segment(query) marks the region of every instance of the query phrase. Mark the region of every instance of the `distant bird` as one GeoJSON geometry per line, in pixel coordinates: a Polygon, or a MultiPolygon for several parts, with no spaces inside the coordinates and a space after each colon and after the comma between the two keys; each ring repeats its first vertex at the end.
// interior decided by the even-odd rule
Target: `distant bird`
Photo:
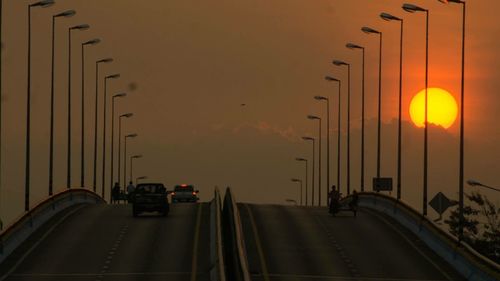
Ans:
{"type": "Polygon", "coordinates": [[[243,103],[239,105],[242,106],[242,107],[247,105],[244,103],[243,103]]]}

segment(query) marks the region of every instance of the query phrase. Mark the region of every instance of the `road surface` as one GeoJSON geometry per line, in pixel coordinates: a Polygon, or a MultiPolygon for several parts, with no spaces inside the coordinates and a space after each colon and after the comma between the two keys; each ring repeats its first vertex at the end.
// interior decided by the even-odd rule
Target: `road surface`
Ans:
{"type": "Polygon", "coordinates": [[[54,229],[48,230],[38,236],[48,235],[38,243],[30,253],[17,254],[16,266],[12,260],[7,268],[3,268],[2,272],[12,271],[5,280],[10,281],[67,281],[72,280],[85,281],[89,280],[98,281],[139,280],[143,281],[168,280],[178,281],[183,280],[209,280],[209,205],[205,203],[199,204],[172,204],[169,215],[164,218],[153,213],[141,215],[137,218],[132,217],[131,205],[102,205],[81,207],[62,221],[52,222],[54,229]]]}
{"type": "Polygon", "coordinates": [[[351,212],[340,213],[335,218],[328,214],[325,208],[307,208],[291,206],[238,204],[245,240],[250,273],[253,281],[279,281],[290,280],[313,281],[348,281],[352,280],[367,281],[404,281],[463,280],[457,273],[413,235],[398,226],[388,218],[368,210],[361,210],[355,218],[351,212]]]}

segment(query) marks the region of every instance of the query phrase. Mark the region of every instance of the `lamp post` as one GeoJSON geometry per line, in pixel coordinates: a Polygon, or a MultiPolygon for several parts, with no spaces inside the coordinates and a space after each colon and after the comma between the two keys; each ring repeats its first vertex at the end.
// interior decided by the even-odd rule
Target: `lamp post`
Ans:
{"type": "Polygon", "coordinates": [[[400,21],[400,45],[399,78],[399,90],[398,121],[398,148],[397,169],[397,200],[401,200],[401,139],[402,114],[402,71],[403,49],[403,19],[392,15],[387,13],[381,13],[380,16],[383,19],[387,21],[400,21]]]}
{"type": "Polygon", "coordinates": [[[306,181],[305,188],[306,186],[305,195],[305,204],[307,207],[308,203],[308,160],[304,158],[295,158],[296,162],[297,161],[305,162],[305,183],[306,181]]]}
{"type": "Polygon", "coordinates": [[[465,48],[465,37],[466,15],[466,2],[461,0],[439,0],[440,2],[447,3],[453,3],[462,4],[462,32],[461,63],[461,85],[460,108],[460,138],[459,155],[460,159],[459,168],[459,240],[463,240],[463,229],[464,219],[463,215],[464,197],[464,134],[464,88],[465,48]]]}
{"type": "MultiPolygon", "coordinates": [[[[322,177],[321,170],[321,124],[321,118],[317,116],[312,115],[308,115],[307,118],[311,120],[318,120],[319,122],[319,128],[318,135],[319,133],[318,140],[318,206],[322,205],[321,204],[321,181],[322,177]]],[[[314,198],[312,204],[313,206],[314,204],[314,198]]]]}
{"type": "MultiPolygon", "coordinates": [[[[111,188],[113,186],[114,174],[114,168],[113,163],[114,165],[114,117],[115,99],[117,98],[121,98],[126,96],[126,93],[119,93],[112,96],[112,102],[111,123],[111,146],[110,171],[110,184],[111,188]]],[[[118,169],[120,168],[118,165],[118,169]]],[[[116,181],[119,182],[119,181],[120,180],[116,181]]]]}
{"type": "Polygon", "coordinates": [[[292,178],[291,181],[294,182],[299,182],[300,184],[300,204],[302,207],[303,203],[302,199],[303,197],[303,184],[301,179],[292,178]]]}
{"type": "Polygon", "coordinates": [[[95,90],[95,117],[94,122],[95,120],[94,129],[94,155],[93,176],[93,191],[96,192],[97,170],[97,141],[98,119],[98,93],[99,71],[99,65],[102,63],[109,63],[113,61],[113,59],[111,58],[107,58],[96,61],[96,76],[95,83],[96,81],[95,90]]]}
{"type": "Polygon", "coordinates": [[[347,83],[348,85],[347,106],[347,195],[351,194],[350,193],[350,64],[343,61],[338,60],[334,60],[332,63],[337,66],[343,66],[343,65],[347,66],[348,70],[348,79],[347,83]]]}
{"type": "Polygon", "coordinates": [[[418,12],[425,12],[426,16],[426,47],[425,70],[425,92],[424,129],[424,152],[423,175],[423,215],[426,216],[427,214],[427,193],[428,185],[427,181],[428,177],[428,38],[429,16],[429,10],[410,4],[405,4],[401,7],[406,11],[411,13],[418,12]]]}
{"type": "Polygon", "coordinates": [[[313,145],[312,162],[312,182],[311,199],[311,206],[315,205],[314,204],[314,196],[315,178],[315,138],[311,137],[302,137],[303,140],[307,141],[311,141],[313,145]]]}
{"type": "Polygon", "coordinates": [[[136,186],[139,182],[139,180],[145,179],[149,178],[146,176],[138,176],[140,177],[136,177],[136,186]]]}
{"type": "Polygon", "coordinates": [[[102,170],[102,197],[104,200],[105,192],[105,178],[106,164],[105,166],[106,160],[106,112],[107,90],[107,80],[110,79],[116,79],[120,77],[120,74],[116,74],[112,75],[109,75],[105,77],[104,82],[104,87],[103,118],[103,143],[102,170]]]}
{"type": "MultiPolygon", "coordinates": [[[[121,177],[120,173],[121,175],[121,122],[122,118],[128,118],[133,116],[133,113],[127,113],[119,116],[119,125],[118,138],[119,142],[118,147],[118,177],[117,182],[120,182],[121,177]]],[[[125,190],[126,186],[126,181],[124,181],[123,183],[123,187],[125,190]]]]}
{"type": "Polygon", "coordinates": [[[126,173],[127,169],[126,169],[127,151],[127,139],[130,138],[134,138],[138,136],[138,134],[134,133],[133,134],[129,134],[124,136],[124,164],[123,179],[126,184],[126,173]]]}
{"type": "Polygon", "coordinates": [[[84,187],[84,180],[85,176],[84,171],[84,162],[85,164],[84,149],[85,143],[84,138],[85,120],[84,116],[85,108],[85,98],[84,100],[85,92],[85,46],[94,45],[100,43],[101,39],[94,39],[81,43],[81,63],[82,71],[81,69],[82,78],[81,85],[82,89],[81,100],[81,179],[80,183],[81,187],[84,187]]]}
{"type": "Polygon", "coordinates": [[[341,191],[340,190],[341,170],[341,164],[340,166],[341,159],[341,136],[340,132],[341,126],[341,82],[340,80],[330,76],[325,76],[325,80],[327,81],[334,82],[338,82],[339,85],[338,90],[338,115],[337,136],[337,190],[341,191]]]}
{"type": "Polygon", "coordinates": [[[30,139],[31,117],[31,8],[36,7],[41,7],[43,8],[48,7],[54,4],[54,0],[44,0],[28,5],[28,48],[27,71],[27,107],[26,130],[26,151],[25,174],[25,211],[29,211],[30,182],[30,147],[31,143],[30,139]]]}
{"type": "Polygon", "coordinates": [[[362,31],[368,34],[379,34],[379,69],[378,92],[378,111],[377,134],[377,166],[376,175],[377,179],[380,178],[380,173],[381,151],[381,98],[382,92],[381,88],[382,70],[382,32],[376,30],[368,27],[362,27],[362,31]]]}
{"type": "MultiPolygon", "coordinates": [[[[475,180],[470,179],[466,181],[468,182],[467,183],[471,186],[478,186],[482,187],[499,192],[500,192],[500,189],[487,185],[481,183],[475,180]]],[[[451,0],[450,1],[451,3],[451,0]]]]}
{"type": "Polygon", "coordinates": [[[134,155],[130,157],[130,182],[132,182],[133,178],[133,159],[143,158],[142,157],[142,155],[134,155]]]}
{"type": "Polygon", "coordinates": [[[329,100],[327,97],[321,96],[315,96],[314,98],[319,101],[326,101],[327,107],[327,127],[326,131],[327,141],[327,183],[326,194],[325,199],[327,200],[326,205],[328,205],[328,191],[330,187],[330,151],[329,147],[330,143],[329,135],[330,135],[329,131],[330,125],[330,109],[329,100]]]}
{"type": "Polygon", "coordinates": [[[50,129],[49,152],[49,174],[48,179],[49,177],[48,190],[49,196],[53,195],[53,171],[54,149],[54,144],[53,146],[54,140],[54,71],[55,65],[54,61],[55,53],[55,26],[56,18],[63,17],[72,17],[77,13],[73,10],[69,10],[64,12],[52,16],[52,35],[51,50],[52,48],[51,57],[51,86],[50,109],[50,129]]]}
{"type": "Polygon", "coordinates": [[[71,61],[71,48],[72,44],[71,37],[72,31],[77,30],[81,31],[89,29],[91,27],[87,24],[78,25],[74,26],[68,28],[68,134],[67,157],[67,189],[71,188],[71,70],[72,66],[71,61]]]}
{"type": "Polygon", "coordinates": [[[361,46],[351,43],[346,43],[346,47],[352,50],[358,49],[362,50],[362,84],[361,107],[361,153],[360,176],[360,188],[363,193],[364,189],[364,154],[365,140],[364,142],[365,128],[365,48],[361,46]]]}

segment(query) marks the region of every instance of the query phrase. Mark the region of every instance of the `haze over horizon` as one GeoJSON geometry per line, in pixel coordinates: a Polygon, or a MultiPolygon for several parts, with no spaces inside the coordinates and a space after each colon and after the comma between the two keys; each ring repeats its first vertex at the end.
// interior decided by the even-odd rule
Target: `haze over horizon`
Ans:
{"type": "MultiPolygon", "coordinates": [[[[421,208],[423,130],[415,127],[409,118],[408,107],[412,96],[424,88],[424,16],[405,13],[400,6],[407,1],[430,9],[430,86],[446,89],[458,100],[460,92],[460,8],[426,0],[406,1],[272,0],[239,1],[221,0],[202,2],[190,0],[160,1],[75,0],[57,2],[53,7],[32,11],[32,204],[47,197],[48,174],[51,15],[73,8],[78,12],[74,18],[57,20],[56,36],[55,79],[56,110],[55,190],[64,190],[66,181],[67,27],[87,22],[91,29],[73,33],[73,142],[72,183],[76,187],[80,177],[79,155],[80,119],[80,43],[98,37],[103,42],[86,50],[86,181],[87,188],[92,186],[93,122],[95,90],[95,60],[113,56],[113,63],[101,67],[101,75],[120,73],[122,78],[109,82],[108,95],[126,91],[129,95],[116,103],[118,113],[133,112],[135,116],[123,123],[123,133],[139,133],[138,138],[129,141],[130,153],[144,154],[134,163],[136,176],[147,175],[151,181],[163,182],[169,187],[182,183],[192,183],[199,189],[202,201],[211,198],[214,186],[231,186],[239,201],[276,204],[286,204],[285,199],[298,197],[298,186],[289,179],[304,176],[304,167],[294,157],[312,158],[312,146],[300,139],[306,135],[317,137],[317,123],[306,119],[308,113],[325,117],[325,106],[312,98],[316,95],[330,96],[331,100],[331,184],[336,184],[337,85],[323,80],[326,74],[342,79],[342,192],[345,193],[345,171],[346,69],[333,66],[330,61],[337,58],[351,62],[351,189],[359,190],[361,82],[361,53],[344,48],[347,41],[366,46],[366,188],[371,191],[371,180],[375,173],[378,39],[360,32],[361,26],[369,26],[384,32],[383,56],[382,175],[396,178],[397,109],[399,42],[398,24],[382,21],[378,15],[387,12],[405,18],[403,101],[403,199],[417,209],[421,208]]],[[[500,33],[500,25],[496,13],[500,5],[497,0],[467,1],[466,70],[465,179],[473,178],[493,186],[499,186],[500,154],[500,97],[496,95],[500,86],[500,33]]],[[[22,213],[24,194],[24,147],[26,90],[27,6],[31,1],[4,1],[3,35],[2,72],[2,171],[0,198],[0,216],[5,224],[22,213]]],[[[458,120],[448,129],[430,126],[429,200],[438,190],[455,199],[458,191],[458,120]]],[[[500,203],[500,195],[480,189],[496,203],[500,203]]],[[[326,185],[326,160],[323,156],[323,192],[326,185]]],[[[103,82],[101,77],[99,88],[102,106],[103,82]]],[[[102,143],[100,126],[98,144],[102,143]]],[[[98,193],[102,189],[98,176],[98,193]]],[[[98,116],[102,122],[102,107],[98,116]]],[[[428,217],[438,217],[433,211],[428,217]]]]}

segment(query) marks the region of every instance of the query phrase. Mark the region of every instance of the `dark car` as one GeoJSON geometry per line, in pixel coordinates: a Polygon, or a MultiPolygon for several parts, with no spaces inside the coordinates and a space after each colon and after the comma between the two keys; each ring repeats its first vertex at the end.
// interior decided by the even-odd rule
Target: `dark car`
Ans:
{"type": "Polygon", "coordinates": [[[166,189],[163,184],[159,183],[142,183],[137,185],[137,186],[132,197],[133,209],[133,216],[136,216],[143,212],[152,212],[156,211],[165,216],[169,213],[169,204],[166,189]]]}
{"type": "Polygon", "coordinates": [[[176,185],[173,192],[171,193],[172,199],[172,203],[183,202],[197,202],[199,199],[197,195],[200,191],[194,189],[193,185],[181,184],[183,185],[176,185]]]}

